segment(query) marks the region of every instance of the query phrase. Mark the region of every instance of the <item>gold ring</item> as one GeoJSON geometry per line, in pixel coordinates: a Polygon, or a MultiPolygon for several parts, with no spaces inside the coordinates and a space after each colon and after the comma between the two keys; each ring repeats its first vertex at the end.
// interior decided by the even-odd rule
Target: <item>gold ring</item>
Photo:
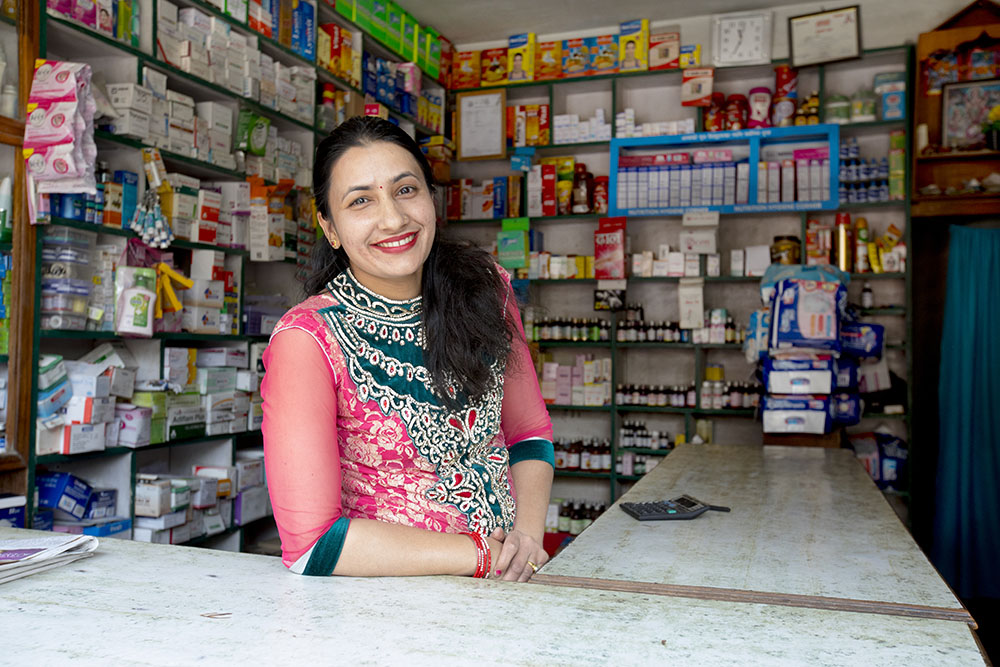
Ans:
{"type": "Polygon", "coordinates": [[[533,571],[533,572],[537,572],[539,568],[539,566],[538,566],[531,561],[529,559],[526,564],[531,567],[533,571]]]}

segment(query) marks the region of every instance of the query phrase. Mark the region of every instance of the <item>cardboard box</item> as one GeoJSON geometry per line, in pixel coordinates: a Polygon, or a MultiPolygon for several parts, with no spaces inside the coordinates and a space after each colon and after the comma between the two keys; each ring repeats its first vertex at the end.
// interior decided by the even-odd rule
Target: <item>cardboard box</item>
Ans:
{"type": "Polygon", "coordinates": [[[133,530],[133,541],[140,542],[158,544],[170,544],[170,530],[165,530],[159,531],[147,528],[142,528],[137,525],[133,530]]]}
{"type": "Polygon", "coordinates": [[[223,392],[230,392],[236,390],[236,369],[228,367],[215,367],[211,368],[197,368],[196,382],[200,395],[213,394],[223,392]]]}
{"type": "Polygon", "coordinates": [[[110,396],[110,377],[102,374],[105,368],[96,364],[91,364],[80,361],[65,361],[66,368],[72,387],[74,397],[96,397],[101,398],[110,396]]]}
{"type": "Polygon", "coordinates": [[[507,54],[508,58],[507,75],[508,82],[530,81],[534,80],[535,52],[535,33],[530,33],[509,36],[507,54]]]}
{"type": "Polygon", "coordinates": [[[115,412],[115,423],[118,430],[118,445],[126,447],[135,448],[146,446],[150,444],[152,409],[124,403],[116,405],[115,412]]]}
{"type": "Polygon", "coordinates": [[[220,280],[192,279],[192,287],[182,292],[184,306],[221,310],[224,306],[224,283],[220,280]]]}
{"type": "Polygon", "coordinates": [[[135,517],[159,517],[171,512],[170,504],[171,494],[171,485],[169,480],[159,479],[154,476],[141,474],[137,476],[135,490],[135,517]]]}
{"type": "Polygon", "coordinates": [[[264,485],[264,463],[262,459],[254,459],[250,460],[237,460],[235,466],[237,473],[237,490],[241,492],[250,487],[264,485]]]}
{"type": "Polygon", "coordinates": [[[103,397],[99,398],[79,396],[72,396],[64,408],[64,419],[70,424],[84,424],[107,423],[114,420],[115,399],[111,397],[103,397]]]}
{"type": "Polygon", "coordinates": [[[186,331],[193,333],[216,334],[220,333],[220,311],[216,308],[207,308],[192,306],[194,307],[184,307],[182,314],[182,328],[186,331]]]}
{"type": "Polygon", "coordinates": [[[255,392],[259,391],[261,382],[261,376],[254,370],[237,370],[236,389],[241,391],[250,392],[255,392]]]}
{"type": "Polygon", "coordinates": [[[144,529],[156,531],[168,530],[181,525],[187,521],[187,512],[184,510],[179,510],[174,512],[170,512],[157,517],[137,516],[135,522],[136,529],[144,529]]]}
{"type": "Polygon", "coordinates": [[[267,515],[268,490],[263,486],[249,487],[237,495],[233,504],[233,521],[235,525],[245,525],[267,515]]]}
{"type": "Polygon", "coordinates": [[[206,434],[205,421],[186,424],[172,424],[168,418],[166,425],[168,440],[180,440],[204,437],[206,434]]]}
{"type": "Polygon", "coordinates": [[[39,429],[37,436],[38,453],[59,453],[67,455],[104,450],[106,445],[105,438],[105,423],[97,424],[77,424],[67,425],[53,429],[39,429]]]}
{"type": "Polygon", "coordinates": [[[18,528],[25,528],[26,516],[26,497],[22,495],[6,495],[0,494],[0,525],[8,526],[18,528]]]}
{"type": "Polygon", "coordinates": [[[142,391],[134,393],[131,402],[134,405],[151,409],[151,415],[152,419],[165,418],[167,413],[167,392],[163,391],[142,391]]]}
{"type": "Polygon", "coordinates": [[[94,489],[86,481],[70,473],[64,472],[41,473],[36,476],[36,487],[38,495],[38,507],[52,510],[56,518],[68,520],[79,520],[83,518],[92,493],[94,489]]]}
{"type": "Polygon", "coordinates": [[[111,488],[106,489],[93,489],[84,517],[87,519],[106,519],[117,516],[117,505],[118,493],[117,489],[111,488]]]}
{"type": "Polygon", "coordinates": [[[233,112],[231,108],[221,103],[209,101],[207,102],[196,102],[195,106],[198,117],[205,119],[211,129],[225,132],[231,135],[234,129],[233,116],[233,112]]]}
{"type": "Polygon", "coordinates": [[[648,70],[649,19],[638,19],[621,23],[619,33],[619,45],[620,53],[619,68],[620,72],[648,70]]]}
{"type": "Polygon", "coordinates": [[[248,357],[246,349],[242,348],[228,347],[217,347],[213,348],[205,348],[197,350],[197,367],[231,367],[245,369],[248,367],[248,357]]]}
{"type": "Polygon", "coordinates": [[[648,66],[650,70],[659,70],[678,69],[680,65],[680,32],[664,32],[650,35],[649,58],[648,66]]]}

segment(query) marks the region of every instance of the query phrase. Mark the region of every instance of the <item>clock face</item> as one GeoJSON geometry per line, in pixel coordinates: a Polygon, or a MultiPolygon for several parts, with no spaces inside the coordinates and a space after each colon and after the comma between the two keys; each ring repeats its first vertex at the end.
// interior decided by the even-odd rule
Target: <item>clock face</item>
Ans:
{"type": "Polygon", "coordinates": [[[748,14],[721,16],[716,19],[715,42],[715,59],[717,65],[730,65],[770,62],[771,40],[770,17],[764,13],[748,14]]]}

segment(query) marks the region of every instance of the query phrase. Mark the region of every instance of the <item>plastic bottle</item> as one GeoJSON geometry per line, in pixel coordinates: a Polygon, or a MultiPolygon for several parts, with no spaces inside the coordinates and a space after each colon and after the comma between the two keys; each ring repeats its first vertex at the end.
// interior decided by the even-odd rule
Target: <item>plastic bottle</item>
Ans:
{"type": "Polygon", "coordinates": [[[868,256],[869,227],[866,218],[858,217],[855,222],[854,241],[855,246],[854,257],[854,273],[866,273],[870,271],[870,266],[868,256]]]}
{"type": "Polygon", "coordinates": [[[132,286],[122,291],[116,310],[116,332],[124,334],[133,334],[152,337],[153,319],[151,310],[155,299],[155,287],[156,273],[153,269],[137,268],[134,272],[134,282],[132,286]]]}
{"type": "Polygon", "coordinates": [[[861,294],[861,302],[862,308],[869,309],[874,308],[873,297],[873,293],[870,282],[864,282],[861,294]]]}

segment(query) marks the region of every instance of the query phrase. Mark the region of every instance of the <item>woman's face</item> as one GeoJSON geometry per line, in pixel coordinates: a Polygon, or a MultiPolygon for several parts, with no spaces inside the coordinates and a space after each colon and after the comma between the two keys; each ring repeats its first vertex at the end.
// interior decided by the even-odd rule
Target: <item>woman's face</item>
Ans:
{"type": "Polygon", "coordinates": [[[331,171],[328,204],[332,220],[317,216],[328,240],[337,240],[346,252],[354,275],[364,286],[388,298],[405,299],[419,295],[423,265],[430,251],[435,233],[436,214],[431,193],[415,158],[405,149],[393,143],[379,141],[360,147],[349,148],[337,161],[331,171]]]}

